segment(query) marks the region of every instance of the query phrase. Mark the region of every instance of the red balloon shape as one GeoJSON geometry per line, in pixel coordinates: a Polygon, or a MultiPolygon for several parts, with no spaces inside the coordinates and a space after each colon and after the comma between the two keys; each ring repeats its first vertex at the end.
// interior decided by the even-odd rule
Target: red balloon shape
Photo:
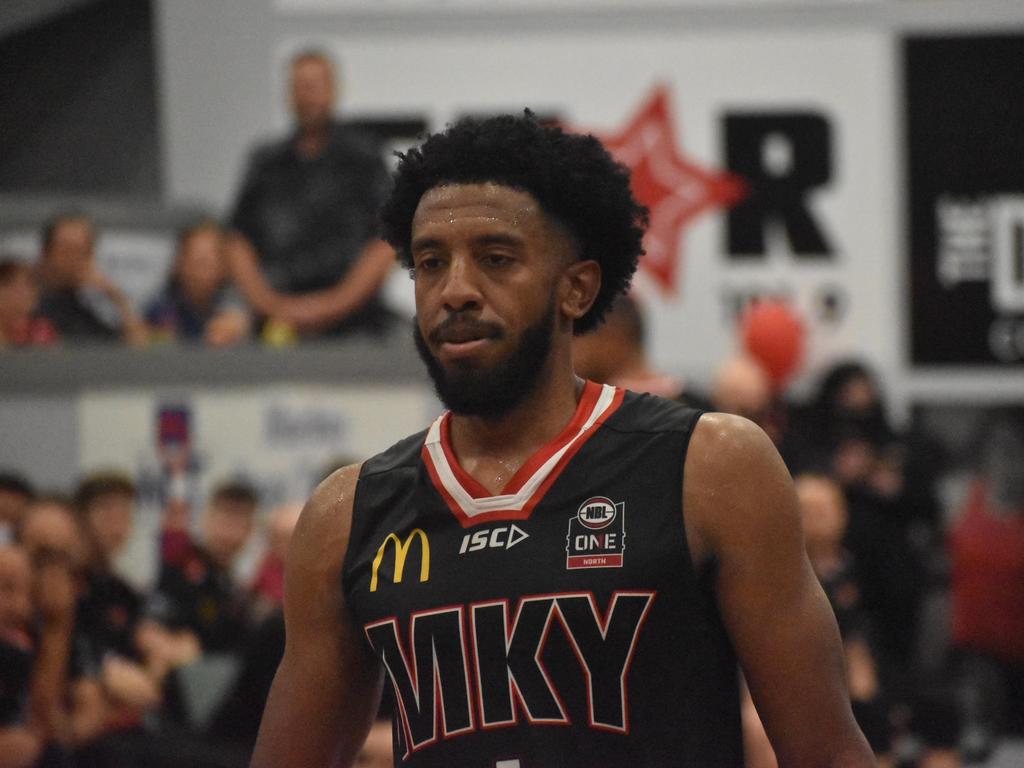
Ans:
{"type": "Polygon", "coordinates": [[[744,313],[741,321],[742,343],[747,352],[762,365],[775,386],[781,388],[798,369],[803,358],[805,329],[801,320],[786,302],[772,299],[754,301],[744,313]]]}

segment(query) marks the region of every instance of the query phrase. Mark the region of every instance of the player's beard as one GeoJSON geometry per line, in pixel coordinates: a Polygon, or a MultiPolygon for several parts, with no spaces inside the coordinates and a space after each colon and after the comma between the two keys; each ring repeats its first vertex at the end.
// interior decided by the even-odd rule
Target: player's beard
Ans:
{"type": "Polygon", "coordinates": [[[555,299],[553,294],[548,306],[538,321],[523,331],[516,347],[503,359],[489,367],[480,367],[470,364],[445,367],[430,351],[416,321],[413,330],[417,349],[426,366],[439,399],[452,412],[461,415],[497,418],[507,414],[524,400],[536,387],[551,351],[556,309],[555,299]]]}

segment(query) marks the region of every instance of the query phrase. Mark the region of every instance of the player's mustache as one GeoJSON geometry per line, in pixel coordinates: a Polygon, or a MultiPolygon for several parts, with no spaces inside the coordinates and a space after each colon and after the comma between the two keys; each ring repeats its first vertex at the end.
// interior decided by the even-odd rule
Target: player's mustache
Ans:
{"type": "Polygon", "coordinates": [[[498,324],[470,318],[460,313],[453,313],[437,326],[430,331],[429,338],[432,343],[439,344],[447,342],[452,343],[457,343],[484,338],[500,338],[504,332],[498,324]]]}

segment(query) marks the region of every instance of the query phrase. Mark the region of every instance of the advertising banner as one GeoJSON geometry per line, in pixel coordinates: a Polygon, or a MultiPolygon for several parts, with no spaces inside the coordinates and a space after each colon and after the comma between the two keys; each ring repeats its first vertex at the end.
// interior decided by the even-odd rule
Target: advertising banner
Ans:
{"type": "Polygon", "coordinates": [[[940,364],[1020,367],[1024,361],[1024,130],[1024,78],[1024,34],[993,36],[910,37],[904,44],[906,91],[911,290],[910,317],[912,362],[918,366],[940,364]]]}

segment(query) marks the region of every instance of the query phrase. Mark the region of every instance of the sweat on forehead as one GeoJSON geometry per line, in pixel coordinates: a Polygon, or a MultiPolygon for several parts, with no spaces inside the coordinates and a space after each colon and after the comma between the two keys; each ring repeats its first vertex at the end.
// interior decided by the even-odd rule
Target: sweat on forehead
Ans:
{"type": "Polygon", "coordinates": [[[515,225],[544,215],[542,208],[528,192],[488,182],[476,184],[448,184],[436,186],[426,191],[419,201],[412,223],[414,235],[417,226],[430,221],[452,220],[457,217],[502,220],[515,225]]]}
{"type": "Polygon", "coordinates": [[[522,233],[542,231],[546,235],[552,234],[567,241],[559,250],[573,260],[580,256],[577,238],[558,218],[549,214],[529,192],[491,182],[478,183],[450,184],[439,185],[427,191],[420,200],[413,218],[410,248],[414,249],[424,233],[458,223],[485,227],[511,228],[522,233]]]}

